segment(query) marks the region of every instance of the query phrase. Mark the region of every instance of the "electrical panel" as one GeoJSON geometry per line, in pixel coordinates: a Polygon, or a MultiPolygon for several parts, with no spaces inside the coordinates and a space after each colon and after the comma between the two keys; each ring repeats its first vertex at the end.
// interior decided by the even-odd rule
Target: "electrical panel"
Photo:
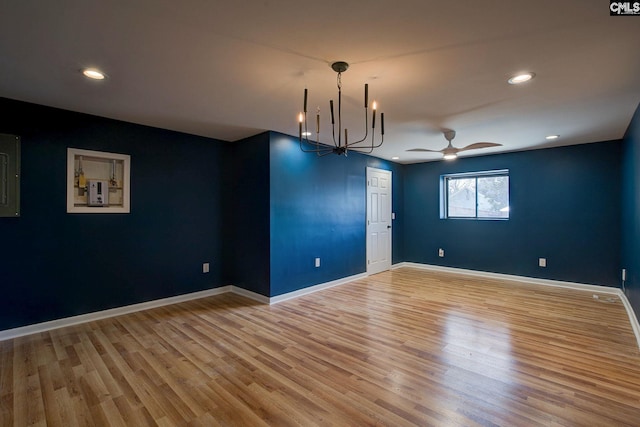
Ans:
{"type": "Polygon", "coordinates": [[[16,217],[20,216],[20,137],[14,135],[0,134],[0,217],[16,217]]]}
{"type": "Polygon", "coordinates": [[[109,188],[107,180],[88,180],[88,186],[87,205],[95,207],[98,206],[109,206],[109,188]]]}
{"type": "Polygon", "coordinates": [[[130,155],[102,152],[71,148],[67,148],[67,213],[130,213],[130,155]]]}

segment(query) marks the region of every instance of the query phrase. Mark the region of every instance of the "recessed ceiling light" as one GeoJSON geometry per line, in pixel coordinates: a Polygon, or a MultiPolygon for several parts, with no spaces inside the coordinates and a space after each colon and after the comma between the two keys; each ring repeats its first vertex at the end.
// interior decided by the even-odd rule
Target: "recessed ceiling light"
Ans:
{"type": "Polygon", "coordinates": [[[514,85],[524,83],[534,78],[535,74],[532,72],[526,72],[522,73],[519,73],[515,75],[508,79],[508,83],[514,85]]]}
{"type": "Polygon", "coordinates": [[[554,140],[560,137],[558,136],[560,135],[549,135],[545,137],[548,140],[554,140]]]}
{"type": "Polygon", "coordinates": [[[101,71],[95,68],[86,68],[82,70],[82,73],[85,77],[96,80],[102,80],[106,78],[106,75],[101,71]]]}
{"type": "Polygon", "coordinates": [[[394,160],[398,160],[400,158],[397,156],[395,156],[390,159],[394,160]]]}
{"type": "Polygon", "coordinates": [[[306,131],[308,132],[302,132],[302,135],[305,136],[311,136],[312,134],[313,133],[306,131]]]}

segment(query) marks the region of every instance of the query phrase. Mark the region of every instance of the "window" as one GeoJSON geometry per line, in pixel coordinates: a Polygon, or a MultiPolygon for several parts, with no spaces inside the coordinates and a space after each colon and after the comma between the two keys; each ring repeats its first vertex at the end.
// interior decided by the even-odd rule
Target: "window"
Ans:
{"type": "Polygon", "coordinates": [[[490,171],[445,175],[441,177],[441,218],[497,219],[509,219],[509,170],[499,170],[497,171],[490,171]]]}

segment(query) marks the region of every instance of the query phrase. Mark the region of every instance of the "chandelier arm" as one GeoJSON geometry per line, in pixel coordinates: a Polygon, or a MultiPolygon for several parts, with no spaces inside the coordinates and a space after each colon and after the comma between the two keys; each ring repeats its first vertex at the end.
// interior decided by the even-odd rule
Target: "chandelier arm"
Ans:
{"type": "Polygon", "coordinates": [[[351,147],[351,146],[364,142],[368,137],[368,109],[365,105],[365,134],[363,138],[357,141],[347,144],[347,146],[351,147]]]}
{"type": "Polygon", "coordinates": [[[317,124],[316,137],[316,141],[312,141],[308,139],[309,131],[308,133],[307,114],[306,108],[307,102],[307,91],[305,88],[305,94],[304,111],[302,114],[304,125],[304,135],[301,129],[303,129],[302,122],[300,124],[300,128],[299,143],[301,151],[308,153],[315,153],[320,156],[328,154],[332,152],[332,147],[324,145],[319,142],[319,114],[317,117],[318,122],[317,124]],[[310,148],[305,148],[303,144],[306,144],[310,146],[315,146],[315,148],[309,149],[310,148]]]}
{"type": "Polygon", "coordinates": [[[378,148],[383,144],[384,140],[384,135],[381,135],[381,139],[379,143],[375,145],[372,145],[372,149],[378,148]]]}
{"type": "Polygon", "coordinates": [[[315,153],[320,156],[325,156],[323,155],[329,154],[333,152],[333,147],[320,143],[317,139],[314,143],[314,141],[310,141],[307,137],[299,139],[299,143],[301,151],[308,153],[315,153]],[[314,148],[305,148],[305,144],[306,144],[314,148]]]}
{"type": "Polygon", "coordinates": [[[306,139],[301,139],[299,142],[300,147],[303,151],[310,152],[318,151],[323,150],[330,150],[333,148],[331,147],[326,145],[318,142],[311,141],[305,138],[306,139]],[[309,146],[316,147],[314,148],[305,148],[305,144],[309,146]]]}
{"type": "Polygon", "coordinates": [[[303,147],[301,147],[301,151],[307,153],[315,153],[319,156],[323,156],[327,154],[331,154],[333,151],[331,148],[327,149],[328,148],[310,149],[306,149],[303,147]]]}
{"type": "Polygon", "coordinates": [[[362,154],[371,154],[373,151],[373,147],[367,147],[367,149],[366,151],[362,149],[354,149],[354,151],[355,151],[362,154]]]}
{"type": "Polygon", "coordinates": [[[372,136],[371,142],[370,145],[362,146],[356,146],[357,143],[349,144],[349,148],[359,150],[364,149],[368,149],[372,150],[376,148],[378,148],[383,144],[384,140],[384,135],[382,135],[382,137],[379,143],[375,144],[375,136],[372,136]]]}
{"type": "Polygon", "coordinates": [[[329,151],[319,152],[316,153],[318,157],[323,157],[330,154],[332,154],[335,152],[332,150],[327,150],[329,151]]]}
{"type": "MultiPolygon", "coordinates": [[[[367,146],[372,146],[375,148],[380,147],[383,143],[384,139],[384,135],[381,135],[381,139],[379,143],[375,143],[375,135],[373,135],[370,141],[367,146]]],[[[353,143],[348,145],[351,146],[358,144],[356,143],[353,143]]],[[[353,147],[356,148],[358,147],[353,147]]]]}
{"type": "MultiPolygon", "coordinates": [[[[369,149],[368,153],[371,153],[375,148],[379,148],[384,142],[384,113],[381,113],[380,117],[381,139],[379,143],[375,145],[375,131],[372,132],[371,145],[363,147],[362,146],[358,147],[356,146],[351,148],[358,149],[369,149]]],[[[375,121],[375,114],[374,119],[372,125],[372,129],[374,129],[375,121]]],[[[352,146],[363,141],[363,140],[357,142],[349,145],[352,146]]]]}

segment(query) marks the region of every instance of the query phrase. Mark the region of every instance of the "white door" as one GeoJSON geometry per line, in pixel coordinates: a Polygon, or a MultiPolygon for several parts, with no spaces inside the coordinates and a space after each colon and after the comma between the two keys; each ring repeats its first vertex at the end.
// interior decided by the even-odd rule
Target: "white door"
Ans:
{"type": "Polygon", "coordinates": [[[367,274],[374,274],[391,269],[391,230],[392,205],[391,207],[392,193],[391,180],[392,176],[391,171],[377,169],[367,167],[367,223],[366,230],[367,236],[366,240],[367,248],[367,274]]]}

